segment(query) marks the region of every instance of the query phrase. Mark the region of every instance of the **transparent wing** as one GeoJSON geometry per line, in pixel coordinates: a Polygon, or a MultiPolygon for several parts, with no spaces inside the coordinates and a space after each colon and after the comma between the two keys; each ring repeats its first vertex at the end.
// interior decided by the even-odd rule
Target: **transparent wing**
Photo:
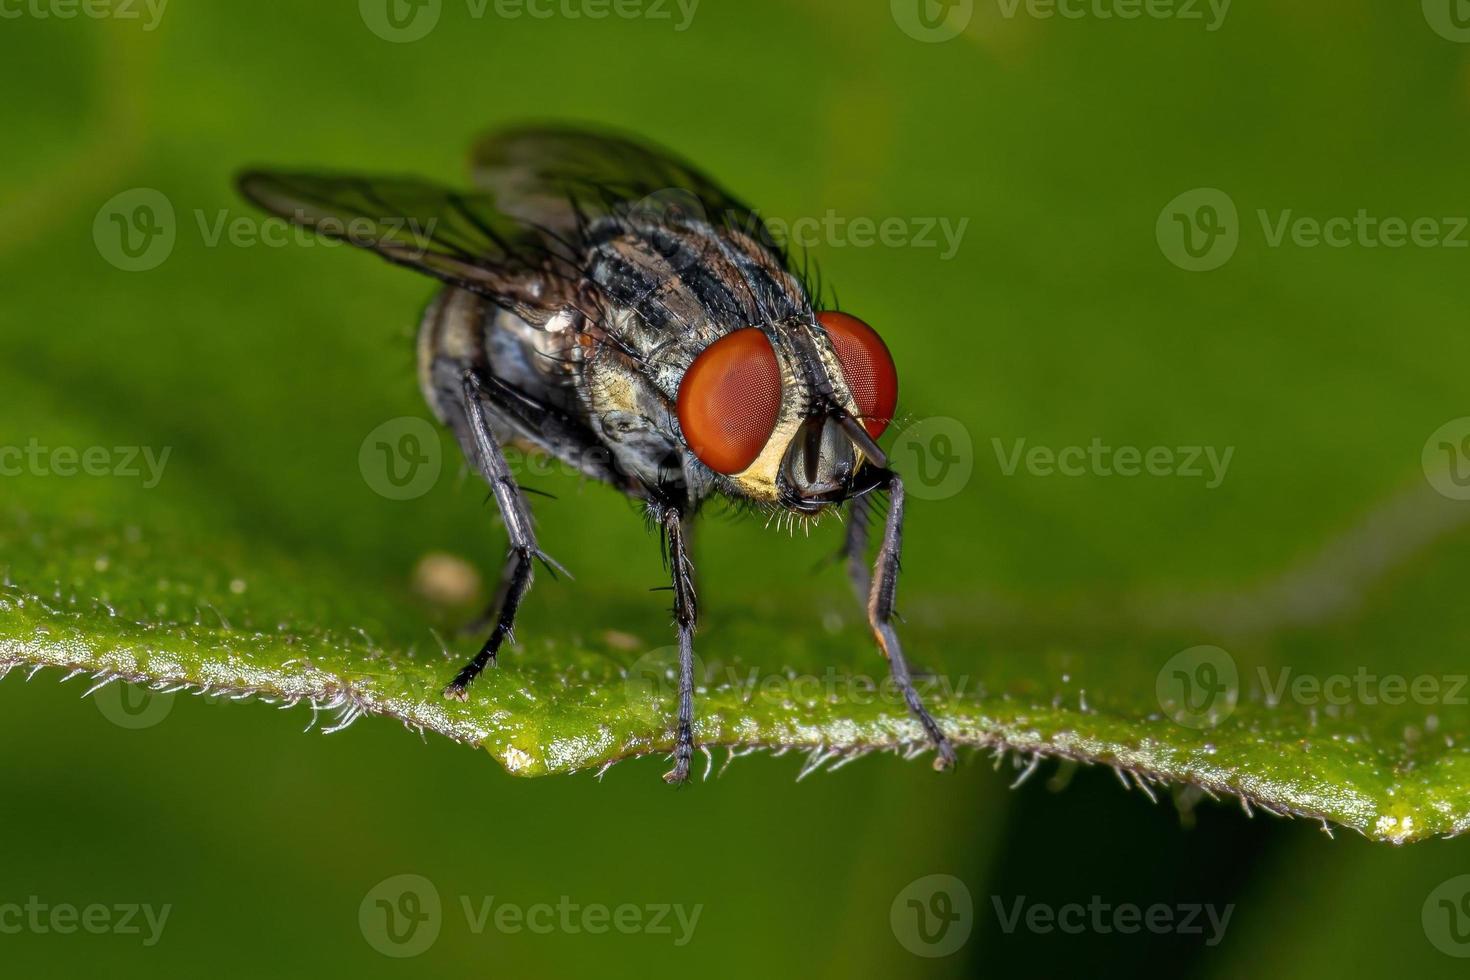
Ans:
{"type": "Polygon", "coordinates": [[[670,211],[683,211],[719,227],[734,228],[779,251],[769,231],[753,210],[698,169],[666,150],[621,134],[587,129],[550,126],[528,126],[494,132],[479,139],[471,152],[471,176],[476,187],[494,196],[506,212],[564,239],[576,235],[591,219],[605,214],[659,216],[670,211]]]}
{"type": "Polygon", "coordinates": [[[534,273],[573,256],[560,254],[560,246],[497,207],[492,194],[461,193],[418,178],[319,174],[250,170],[238,177],[239,190],[248,200],[271,213],[321,234],[373,251],[392,263],[413,268],[451,284],[479,293],[519,313],[544,309],[547,297],[540,295],[534,273]]]}

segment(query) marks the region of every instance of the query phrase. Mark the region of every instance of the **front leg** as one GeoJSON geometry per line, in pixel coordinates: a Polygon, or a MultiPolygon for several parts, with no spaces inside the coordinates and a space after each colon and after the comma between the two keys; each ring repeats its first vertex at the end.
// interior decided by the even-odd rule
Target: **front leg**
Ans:
{"type": "Polygon", "coordinates": [[[665,781],[677,784],[687,779],[694,746],[692,727],[693,717],[694,662],[693,641],[697,618],[697,605],[693,582],[693,566],[688,551],[686,516],[678,509],[670,507],[663,510],[659,518],[666,547],[674,600],[674,616],[678,631],[679,659],[678,716],[673,769],[664,775],[665,781]]]}
{"type": "MultiPolygon", "coordinates": [[[[882,540],[867,597],[867,612],[870,625],[879,646],[889,661],[891,676],[902,693],[909,710],[923,726],[936,750],[935,769],[951,768],[955,761],[955,754],[951,743],[927,710],[912,683],[908,665],[892,623],[900,561],[905,498],[902,481],[897,474],[892,474],[888,482],[889,506],[882,540]]],[[[856,588],[861,589],[867,571],[849,549],[849,568],[856,588]]],[[[849,527],[850,536],[859,525],[866,529],[866,513],[858,511],[856,506],[865,498],[857,498],[849,527]]],[[[865,530],[856,539],[862,543],[866,542],[865,530]]],[[[849,548],[855,543],[850,537],[849,548]]]]}
{"type": "Polygon", "coordinates": [[[852,498],[848,506],[848,520],[845,531],[844,544],[839,556],[843,562],[858,602],[866,605],[871,589],[871,578],[866,556],[870,537],[871,497],[866,494],[852,498]]]}

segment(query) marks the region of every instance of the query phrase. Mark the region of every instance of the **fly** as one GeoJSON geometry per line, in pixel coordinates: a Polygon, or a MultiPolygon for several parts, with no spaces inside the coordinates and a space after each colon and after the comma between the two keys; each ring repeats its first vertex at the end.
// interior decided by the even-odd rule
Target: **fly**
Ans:
{"type": "Polygon", "coordinates": [[[689,541],[690,524],[704,502],[719,495],[776,514],[809,517],[843,506],[849,511],[843,552],[849,574],[898,689],[936,749],[936,769],[953,765],[955,751],[918,696],[893,624],[904,509],[904,487],[877,441],[892,420],[897,398],[897,369],[880,335],[852,314],[816,309],[808,286],[754,211],[677,157],[626,137],[568,128],[529,127],[498,132],[480,140],[472,152],[473,191],[461,192],[416,178],[251,170],[238,178],[242,195],[268,212],[440,279],[445,285],[424,312],[417,342],[419,382],[431,410],[454,434],[472,468],[489,483],[510,541],[497,597],[486,614],[490,635],[443,690],[460,701],[509,638],[537,563],[553,574],[564,570],[539,547],[529,507],[502,453],[506,445],[555,458],[641,502],[660,536],[671,578],[679,654],[678,715],[670,783],[686,780],[694,747],[693,646],[698,611],[689,541]],[[866,564],[873,493],[887,494],[887,509],[875,565],[866,564]]]}

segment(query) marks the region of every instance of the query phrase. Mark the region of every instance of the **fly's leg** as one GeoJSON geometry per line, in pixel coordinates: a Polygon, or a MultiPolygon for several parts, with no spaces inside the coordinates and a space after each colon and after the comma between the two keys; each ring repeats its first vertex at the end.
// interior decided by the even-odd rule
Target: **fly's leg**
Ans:
{"type": "Polygon", "coordinates": [[[532,582],[534,561],[539,560],[554,568],[552,561],[539,550],[534,533],[531,514],[489,425],[482,397],[482,386],[474,371],[465,369],[459,379],[460,408],[463,414],[450,419],[473,466],[490,486],[509,536],[509,552],[497,598],[498,612],[493,629],[477,654],[462,667],[443,693],[446,698],[467,701],[469,684],[495,659],[503,642],[513,638],[513,626],[519,605],[532,582]]]}
{"type": "MultiPolygon", "coordinates": [[[[952,768],[956,755],[951,743],[927,710],[913,685],[908,665],[892,622],[900,562],[905,496],[902,482],[898,474],[892,474],[888,483],[889,505],[882,539],[867,599],[867,612],[870,625],[880,648],[888,659],[892,678],[902,693],[910,713],[921,723],[936,748],[935,769],[952,768]]],[[[861,551],[855,560],[849,552],[849,569],[859,568],[853,577],[856,587],[867,574],[861,567],[861,551]]],[[[856,524],[866,525],[866,521],[854,521],[849,526],[849,542],[856,524]]],[[[864,529],[861,543],[866,544],[866,533],[864,529]]],[[[853,504],[859,504],[863,498],[858,498],[853,504]]]]}
{"type": "Polygon", "coordinates": [[[838,556],[844,563],[853,589],[859,603],[866,605],[871,589],[871,576],[866,557],[871,530],[870,523],[872,512],[870,497],[863,495],[852,499],[849,506],[844,545],[838,556]]]}
{"type": "Polygon", "coordinates": [[[664,509],[660,518],[661,528],[666,546],[674,599],[674,616],[678,631],[679,661],[678,716],[673,769],[663,776],[667,782],[677,784],[687,779],[694,747],[693,732],[693,704],[694,670],[693,638],[697,620],[697,605],[693,582],[694,572],[688,549],[688,526],[684,515],[676,508],[664,509]]]}

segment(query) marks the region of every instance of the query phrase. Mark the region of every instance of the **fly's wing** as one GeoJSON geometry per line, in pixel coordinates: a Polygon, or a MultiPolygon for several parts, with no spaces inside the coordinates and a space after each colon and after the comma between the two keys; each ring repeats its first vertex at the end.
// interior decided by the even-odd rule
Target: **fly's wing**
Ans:
{"type": "Polygon", "coordinates": [[[250,170],[240,176],[237,183],[244,197],[270,213],[327,236],[373,251],[392,263],[413,268],[458,287],[476,292],[532,321],[542,321],[556,306],[555,298],[547,295],[537,274],[577,260],[560,243],[532,229],[497,206],[492,194],[459,192],[413,177],[377,177],[250,170]]]}
{"type": "Polygon", "coordinates": [[[755,211],[692,165],[665,150],[616,133],[555,126],[531,126],[489,133],[477,142],[471,154],[471,178],[478,188],[493,195],[507,212],[562,239],[576,236],[591,219],[606,215],[640,218],[690,217],[743,233],[775,252],[784,266],[786,255],[755,211]]]}
{"type": "Polygon", "coordinates": [[[686,327],[701,322],[737,325],[778,320],[809,312],[811,295],[821,296],[821,284],[808,262],[795,269],[787,251],[754,210],[695,167],[667,151],[615,133],[554,126],[530,126],[499,131],[480,138],[471,154],[473,184],[499,201],[502,209],[557,241],[574,243],[590,258],[585,266],[616,305],[634,309],[655,332],[670,322],[686,327]]]}

